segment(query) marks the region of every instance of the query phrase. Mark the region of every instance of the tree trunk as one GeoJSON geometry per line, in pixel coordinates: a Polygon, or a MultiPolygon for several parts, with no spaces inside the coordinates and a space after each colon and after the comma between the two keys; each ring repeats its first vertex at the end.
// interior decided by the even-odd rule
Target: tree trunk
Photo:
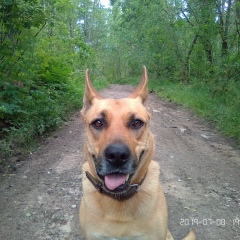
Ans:
{"type": "Polygon", "coordinates": [[[218,6],[219,19],[220,23],[220,32],[222,40],[222,56],[226,56],[228,53],[228,47],[229,49],[228,42],[229,27],[230,23],[230,15],[232,4],[232,0],[228,0],[226,5],[225,1],[223,1],[222,6],[218,6]],[[226,12],[225,23],[224,20],[224,14],[225,6],[227,6],[226,8],[226,12]]]}
{"type": "Polygon", "coordinates": [[[240,23],[240,0],[236,0],[235,5],[236,3],[236,17],[235,22],[236,28],[236,32],[238,36],[238,44],[237,48],[238,50],[238,54],[240,54],[240,27],[239,29],[240,23]]]}
{"type": "Polygon", "coordinates": [[[192,42],[186,58],[184,65],[184,69],[181,77],[184,82],[186,80],[186,76],[188,79],[189,75],[189,62],[191,54],[196,43],[199,37],[199,35],[195,35],[195,36],[192,42]]]}

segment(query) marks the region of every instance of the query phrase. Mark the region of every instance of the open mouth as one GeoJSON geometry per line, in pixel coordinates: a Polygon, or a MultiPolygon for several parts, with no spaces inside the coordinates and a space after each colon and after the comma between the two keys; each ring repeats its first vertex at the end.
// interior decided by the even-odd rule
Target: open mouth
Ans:
{"type": "Polygon", "coordinates": [[[129,178],[129,174],[119,173],[110,173],[112,174],[105,175],[104,178],[104,183],[107,188],[111,191],[122,191],[127,187],[129,183],[127,182],[129,178]]]}

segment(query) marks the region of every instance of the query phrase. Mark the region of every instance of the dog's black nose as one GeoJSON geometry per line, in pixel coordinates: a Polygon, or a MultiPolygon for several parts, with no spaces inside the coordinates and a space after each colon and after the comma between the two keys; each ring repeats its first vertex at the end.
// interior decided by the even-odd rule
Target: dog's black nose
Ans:
{"type": "Polygon", "coordinates": [[[131,153],[129,149],[126,145],[120,144],[112,144],[107,147],[105,151],[105,157],[107,161],[111,164],[115,166],[120,166],[127,162],[130,158],[131,157],[131,153]]]}

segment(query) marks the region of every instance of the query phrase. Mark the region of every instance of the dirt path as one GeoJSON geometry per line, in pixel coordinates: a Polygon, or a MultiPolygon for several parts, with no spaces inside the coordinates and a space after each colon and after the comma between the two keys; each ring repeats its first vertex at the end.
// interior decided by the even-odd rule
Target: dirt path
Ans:
{"type": "MultiPolygon", "coordinates": [[[[208,124],[179,106],[159,100],[156,96],[150,94],[148,104],[149,110],[152,114],[152,127],[156,140],[156,151],[155,158],[161,165],[161,176],[169,207],[169,227],[176,240],[184,236],[191,227],[195,228],[199,240],[227,240],[240,239],[240,153],[218,134],[214,132],[208,124]]],[[[61,240],[65,239],[74,240],[82,239],[78,223],[78,209],[81,196],[81,164],[85,161],[82,153],[83,137],[83,125],[79,114],[76,114],[64,127],[45,140],[44,144],[17,168],[17,172],[13,175],[6,175],[0,176],[0,240],[61,240]]],[[[118,97],[126,96],[132,88],[128,86],[111,85],[111,88],[103,91],[103,96],[118,97]]]]}

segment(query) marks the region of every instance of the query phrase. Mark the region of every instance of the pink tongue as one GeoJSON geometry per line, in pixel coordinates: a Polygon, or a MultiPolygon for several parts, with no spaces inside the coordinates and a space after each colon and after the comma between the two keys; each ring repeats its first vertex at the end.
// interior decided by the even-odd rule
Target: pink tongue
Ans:
{"type": "Polygon", "coordinates": [[[126,180],[126,176],[128,175],[125,174],[109,174],[104,177],[104,181],[106,186],[109,190],[113,190],[120,186],[120,185],[124,184],[126,180]]]}

